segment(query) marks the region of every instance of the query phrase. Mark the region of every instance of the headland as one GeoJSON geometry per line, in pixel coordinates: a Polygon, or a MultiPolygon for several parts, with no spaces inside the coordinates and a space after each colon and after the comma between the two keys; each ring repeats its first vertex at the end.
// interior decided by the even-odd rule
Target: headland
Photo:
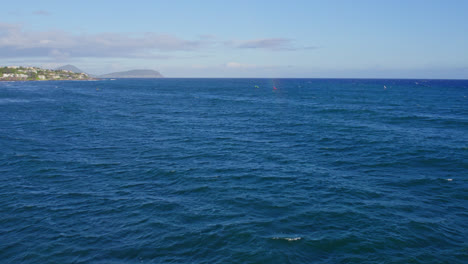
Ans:
{"type": "Polygon", "coordinates": [[[87,73],[77,73],[67,70],[58,70],[44,69],[37,67],[8,66],[0,67],[0,81],[39,81],[62,80],[95,80],[95,78],[90,77],[87,73]]]}

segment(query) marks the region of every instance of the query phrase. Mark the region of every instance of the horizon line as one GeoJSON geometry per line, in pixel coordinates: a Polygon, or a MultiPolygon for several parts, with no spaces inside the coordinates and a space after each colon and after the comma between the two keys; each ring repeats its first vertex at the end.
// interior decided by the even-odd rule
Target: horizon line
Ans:
{"type": "MultiPolygon", "coordinates": [[[[460,78],[397,78],[393,77],[389,78],[378,77],[374,78],[370,77],[170,77],[148,78],[125,78],[113,77],[112,79],[326,79],[349,80],[358,80],[356,79],[365,80],[445,80],[449,81],[453,80],[462,81],[468,81],[468,78],[464,79],[460,78]]],[[[99,78],[102,79],[110,79],[112,78],[99,78]]]]}

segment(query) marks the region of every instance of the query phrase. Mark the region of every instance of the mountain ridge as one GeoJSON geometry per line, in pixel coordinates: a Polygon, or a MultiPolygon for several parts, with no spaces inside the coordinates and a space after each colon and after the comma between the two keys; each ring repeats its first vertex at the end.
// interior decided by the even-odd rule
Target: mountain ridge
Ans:
{"type": "Polygon", "coordinates": [[[65,70],[70,71],[76,73],[85,73],[85,72],[73,65],[68,64],[66,65],[65,65],[55,68],[55,70],[65,70]]]}
{"type": "Polygon", "coordinates": [[[100,78],[163,78],[163,74],[162,76],[158,71],[147,69],[137,69],[133,70],[118,72],[110,73],[97,76],[100,78]]]}
{"type": "MultiPolygon", "coordinates": [[[[163,78],[165,77],[158,72],[159,71],[148,69],[135,69],[133,70],[125,71],[109,73],[100,75],[90,74],[87,75],[97,78],[163,78]]],[[[55,70],[65,70],[70,71],[76,73],[85,73],[85,72],[73,65],[68,64],[56,68],[55,70]]]]}

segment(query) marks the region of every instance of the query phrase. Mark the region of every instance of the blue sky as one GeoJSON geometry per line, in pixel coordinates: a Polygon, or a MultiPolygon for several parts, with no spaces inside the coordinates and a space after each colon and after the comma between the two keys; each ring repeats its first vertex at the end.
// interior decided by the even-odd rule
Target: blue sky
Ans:
{"type": "Polygon", "coordinates": [[[0,64],[13,65],[34,65],[48,67],[72,64],[90,73],[96,74],[140,68],[158,69],[166,77],[230,77],[381,78],[468,78],[468,1],[433,1],[429,0],[391,1],[293,1],[137,1],[4,1],[0,10],[0,64]]]}

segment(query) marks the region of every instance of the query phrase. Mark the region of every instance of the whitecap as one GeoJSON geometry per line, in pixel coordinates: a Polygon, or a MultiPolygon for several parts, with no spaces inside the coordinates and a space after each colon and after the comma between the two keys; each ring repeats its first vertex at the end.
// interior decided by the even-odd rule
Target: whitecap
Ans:
{"type": "Polygon", "coordinates": [[[30,100],[18,99],[10,99],[6,98],[4,99],[0,99],[0,104],[18,103],[26,103],[30,102],[30,100]]]}
{"type": "Polygon", "coordinates": [[[294,241],[300,240],[303,238],[301,237],[273,237],[273,239],[278,240],[294,241]]]}

